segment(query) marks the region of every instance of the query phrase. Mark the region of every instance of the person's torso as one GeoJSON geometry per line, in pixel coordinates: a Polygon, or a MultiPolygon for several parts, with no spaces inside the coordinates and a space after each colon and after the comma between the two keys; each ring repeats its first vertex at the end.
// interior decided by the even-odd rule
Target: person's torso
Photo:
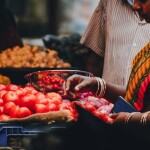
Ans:
{"type": "Polygon", "coordinates": [[[107,9],[107,18],[105,26],[106,32],[106,43],[104,64],[103,77],[107,82],[110,82],[116,84],[123,85],[127,85],[127,84],[131,69],[131,65],[133,57],[149,42],[150,38],[150,24],[145,23],[145,21],[140,21],[137,16],[130,7],[130,6],[123,5],[121,0],[108,0],[107,9]]]}

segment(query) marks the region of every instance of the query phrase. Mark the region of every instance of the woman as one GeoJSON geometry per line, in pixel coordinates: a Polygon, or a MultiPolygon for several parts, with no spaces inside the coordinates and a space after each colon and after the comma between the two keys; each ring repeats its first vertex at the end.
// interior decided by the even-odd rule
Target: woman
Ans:
{"type": "MultiPolygon", "coordinates": [[[[76,92],[85,90],[89,90],[96,94],[96,96],[104,97],[114,103],[116,98],[121,95],[122,96],[133,105],[136,109],[140,111],[142,113],[124,113],[112,114],[111,116],[114,120],[114,124],[121,124],[119,123],[126,124],[124,123],[131,124],[135,124],[146,125],[148,122],[150,125],[150,111],[149,113],[150,107],[150,43],[149,43],[137,54],[133,60],[132,69],[132,70],[128,84],[127,88],[125,88],[108,83],[106,83],[103,79],[95,77],[91,78],[83,76],[75,75],[72,76],[67,79],[65,86],[65,94],[67,94],[71,92],[69,91],[76,92]]],[[[138,12],[140,16],[150,23],[150,0],[134,0],[134,2],[133,9],[138,12]]]]}

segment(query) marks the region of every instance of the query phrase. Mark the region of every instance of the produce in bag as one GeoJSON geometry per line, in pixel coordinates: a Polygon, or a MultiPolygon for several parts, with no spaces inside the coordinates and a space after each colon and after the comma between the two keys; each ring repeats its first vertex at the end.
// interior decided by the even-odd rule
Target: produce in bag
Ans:
{"type": "Polygon", "coordinates": [[[104,98],[100,98],[96,97],[90,92],[85,92],[87,93],[82,93],[79,98],[79,100],[74,102],[76,104],[88,111],[92,114],[97,117],[101,120],[102,120],[106,123],[112,124],[113,123],[113,119],[109,117],[109,113],[110,114],[112,109],[114,105],[105,99],[104,98]]]}

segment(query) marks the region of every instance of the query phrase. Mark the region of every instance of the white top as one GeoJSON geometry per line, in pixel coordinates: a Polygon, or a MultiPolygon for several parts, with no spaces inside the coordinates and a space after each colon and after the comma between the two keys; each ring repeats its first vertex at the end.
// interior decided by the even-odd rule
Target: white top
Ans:
{"type": "Polygon", "coordinates": [[[131,6],[127,2],[127,4],[123,3],[123,0],[101,0],[98,5],[98,6],[92,16],[88,26],[86,30],[81,39],[81,43],[90,48],[96,53],[101,56],[105,56],[104,61],[103,78],[108,82],[120,85],[127,85],[129,76],[131,70],[132,60],[137,53],[150,41],[150,24],[146,23],[145,20],[141,21],[137,13],[133,11],[131,6]]]}

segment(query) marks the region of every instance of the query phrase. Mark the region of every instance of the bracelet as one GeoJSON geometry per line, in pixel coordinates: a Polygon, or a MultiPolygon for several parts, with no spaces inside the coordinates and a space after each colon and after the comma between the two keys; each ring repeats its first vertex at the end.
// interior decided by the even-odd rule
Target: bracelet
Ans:
{"type": "Polygon", "coordinates": [[[147,118],[150,113],[150,111],[146,112],[142,115],[142,116],[140,120],[140,124],[145,125],[147,124],[147,118]]]}
{"type": "Polygon", "coordinates": [[[95,77],[95,78],[97,82],[97,86],[96,97],[98,95],[100,88],[100,84],[98,78],[99,77],[95,77]]]}
{"type": "Polygon", "coordinates": [[[103,82],[101,78],[98,78],[98,80],[100,84],[101,87],[100,90],[99,94],[96,96],[100,97],[103,97],[104,87],[103,82]]]}
{"type": "MultiPolygon", "coordinates": [[[[104,79],[102,79],[104,87],[104,91],[106,92],[106,83],[104,79]]],[[[105,93],[104,92],[104,94],[105,94],[105,93]]]]}
{"type": "Polygon", "coordinates": [[[98,78],[98,80],[100,84],[101,87],[100,90],[99,94],[96,96],[100,97],[104,97],[106,90],[106,84],[104,80],[105,79],[98,78]]]}
{"type": "Polygon", "coordinates": [[[99,97],[103,97],[105,95],[106,89],[106,84],[104,80],[105,79],[102,79],[98,77],[96,77],[97,83],[98,83],[98,87],[96,92],[96,96],[99,97]]]}
{"type": "Polygon", "coordinates": [[[125,124],[128,124],[130,119],[134,114],[139,113],[141,112],[133,112],[129,114],[125,119],[125,124]]]}

